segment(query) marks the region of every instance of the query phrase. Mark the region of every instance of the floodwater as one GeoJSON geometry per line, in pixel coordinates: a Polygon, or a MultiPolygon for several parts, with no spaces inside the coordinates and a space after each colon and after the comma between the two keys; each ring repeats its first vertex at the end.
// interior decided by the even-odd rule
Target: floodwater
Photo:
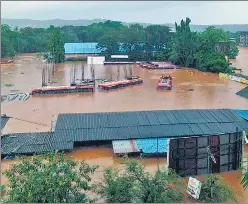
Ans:
{"type": "MultiPolygon", "coordinates": [[[[172,70],[167,71],[163,70],[147,70],[142,68],[137,65],[131,65],[133,75],[137,75],[143,78],[144,84],[106,92],[97,90],[95,93],[84,93],[63,95],[45,96],[35,96],[26,101],[21,101],[5,102],[1,103],[1,113],[4,113],[15,118],[9,120],[3,132],[4,134],[14,132],[37,132],[50,130],[51,120],[55,120],[60,113],[101,112],[144,110],[175,109],[225,108],[248,109],[248,100],[234,94],[245,87],[245,85],[232,81],[224,80],[219,79],[217,74],[205,73],[192,69],[172,70]],[[170,91],[157,91],[156,88],[157,81],[162,74],[170,74],[173,78],[173,89],[170,91]],[[193,92],[188,90],[193,88],[193,92]]],[[[42,66],[39,62],[34,54],[26,54],[17,57],[14,64],[5,65],[1,65],[1,87],[2,95],[12,92],[31,92],[32,88],[41,87],[41,80],[42,66]]],[[[71,156],[78,160],[86,159],[87,163],[101,165],[93,178],[97,181],[101,179],[104,167],[111,166],[115,166],[121,164],[122,160],[113,155],[111,148],[90,148],[86,149],[77,149],[66,155],[71,156]]],[[[101,65],[96,65],[95,70],[96,78],[103,78],[116,80],[118,77],[118,69],[120,70],[119,79],[124,78],[125,66],[128,74],[130,70],[130,65],[124,65],[120,66],[112,65],[105,66],[101,65]]],[[[64,85],[69,85],[70,81],[70,70],[72,67],[72,63],[66,63],[64,64],[56,65],[56,71],[53,77],[51,86],[64,85]]],[[[236,194],[245,195],[237,200],[241,202],[248,202],[248,191],[244,193],[238,178],[240,171],[234,171],[221,174],[228,183],[239,192],[236,194]]],[[[248,74],[248,48],[240,48],[240,53],[236,60],[232,60],[234,66],[238,68],[242,68],[244,72],[248,74]]],[[[157,163],[162,169],[166,162],[166,158],[159,158],[159,160],[152,158],[140,160],[145,164],[147,171],[154,172],[157,168],[157,163]]],[[[76,80],[81,78],[81,64],[77,62],[76,80]]],[[[8,168],[12,161],[2,161],[1,166],[2,170],[8,168]]],[[[89,66],[85,65],[85,77],[89,79],[91,75],[89,66]]],[[[6,183],[6,178],[2,177],[2,183],[6,183]]]]}

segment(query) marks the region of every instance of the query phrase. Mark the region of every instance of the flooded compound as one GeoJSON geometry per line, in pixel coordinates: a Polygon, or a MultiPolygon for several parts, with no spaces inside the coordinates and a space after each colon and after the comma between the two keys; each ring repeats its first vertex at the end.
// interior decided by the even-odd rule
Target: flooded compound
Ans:
{"type": "MultiPolygon", "coordinates": [[[[10,116],[24,120],[31,120],[42,125],[37,125],[33,123],[28,123],[23,121],[10,119],[4,130],[4,133],[13,132],[21,132],[44,131],[48,130],[51,125],[51,120],[55,120],[59,113],[96,112],[126,111],[143,110],[176,109],[225,108],[237,108],[244,109],[248,107],[248,100],[234,94],[246,86],[243,84],[228,80],[219,79],[218,74],[209,73],[205,73],[192,69],[168,70],[149,70],[142,68],[139,65],[94,65],[96,79],[110,79],[115,80],[124,78],[125,74],[125,66],[128,74],[131,66],[133,75],[140,76],[143,80],[143,84],[123,88],[114,90],[104,91],[97,90],[93,93],[85,93],[63,94],[32,96],[26,101],[2,102],[2,112],[10,116]],[[156,89],[158,81],[162,74],[171,74],[173,81],[173,86],[171,91],[159,90],[156,89]]],[[[31,92],[32,88],[37,88],[41,87],[42,81],[42,70],[41,66],[35,58],[35,55],[25,55],[17,57],[14,64],[3,65],[1,69],[2,78],[1,83],[3,95],[12,92],[31,92]]],[[[70,85],[70,71],[72,68],[72,63],[56,64],[56,70],[51,80],[51,86],[55,86],[70,85]]],[[[76,79],[81,78],[81,63],[76,63],[76,79]]],[[[85,78],[90,78],[90,66],[85,64],[85,78]]],[[[241,49],[240,54],[243,54],[241,49]]]]}
{"type": "MultiPolygon", "coordinates": [[[[51,121],[56,119],[58,114],[63,113],[102,112],[123,111],[173,109],[206,109],[223,108],[244,109],[248,109],[248,100],[237,95],[235,93],[247,86],[230,80],[219,79],[218,74],[208,73],[204,73],[194,69],[166,70],[150,70],[142,68],[136,64],[134,65],[94,65],[96,79],[104,79],[113,80],[122,79],[128,74],[141,77],[143,80],[143,84],[106,91],[101,91],[97,89],[94,93],[80,93],[32,96],[26,101],[14,101],[1,103],[2,109],[2,113],[12,117],[4,128],[3,133],[34,132],[49,131],[51,126],[51,121]],[[156,90],[158,81],[161,75],[168,75],[172,76],[173,82],[172,90],[156,90]]],[[[36,58],[36,54],[24,54],[17,57],[13,64],[5,64],[1,65],[1,87],[2,95],[19,92],[26,93],[30,93],[33,88],[38,88],[42,86],[42,66],[36,58]]],[[[94,178],[97,180],[102,178],[102,171],[104,167],[116,165],[120,165],[123,161],[114,155],[111,148],[89,148],[85,149],[77,149],[66,155],[71,156],[78,160],[85,160],[91,164],[97,164],[101,166],[99,171],[94,178]]],[[[71,79],[70,73],[73,65],[68,62],[64,64],[57,64],[55,73],[51,78],[50,86],[57,86],[70,85],[71,79]]],[[[221,173],[221,175],[232,187],[238,191],[237,195],[244,195],[238,199],[239,202],[248,202],[248,190],[244,193],[238,178],[240,171],[221,173]]],[[[240,48],[239,56],[232,62],[235,67],[243,69],[243,74],[248,75],[248,48],[240,48]]],[[[157,162],[162,169],[166,162],[166,158],[152,158],[142,159],[148,172],[154,172],[157,168],[157,162]]],[[[82,73],[81,71],[82,63],[77,62],[75,65],[75,76],[76,80],[81,78],[82,73]]],[[[85,63],[85,78],[91,78],[90,66],[85,63]]],[[[4,171],[14,161],[2,161],[1,167],[4,171]]],[[[2,183],[6,183],[6,179],[3,177],[2,183]]]]}

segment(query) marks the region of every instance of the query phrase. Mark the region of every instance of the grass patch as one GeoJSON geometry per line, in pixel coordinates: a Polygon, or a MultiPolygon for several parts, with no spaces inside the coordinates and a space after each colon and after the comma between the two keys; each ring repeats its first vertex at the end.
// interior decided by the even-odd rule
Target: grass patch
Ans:
{"type": "Polygon", "coordinates": [[[236,93],[236,94],[240,96],[248,99],[248,85],[247,87],[243,89],[236,93]]]}

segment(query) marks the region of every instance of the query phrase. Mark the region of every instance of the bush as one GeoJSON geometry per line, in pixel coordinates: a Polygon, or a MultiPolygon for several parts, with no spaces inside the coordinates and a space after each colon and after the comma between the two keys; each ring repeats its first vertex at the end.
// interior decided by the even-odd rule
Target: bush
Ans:
{"type": "Polygon", "coordinates": [[[207,177],[202,183],[202,185],[199,200],[200,200],[206,203],[216,203],[231,202],[236,201],[235,199],[235,195],[233,189],[227,184],[223,182],[221,177],[217,175],[207,175],[207,177]]]}

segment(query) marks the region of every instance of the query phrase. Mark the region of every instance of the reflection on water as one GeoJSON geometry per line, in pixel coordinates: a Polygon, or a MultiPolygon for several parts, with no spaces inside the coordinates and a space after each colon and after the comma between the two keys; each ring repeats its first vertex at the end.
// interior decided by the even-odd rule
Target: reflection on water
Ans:
{"type": "MultiPolygon", "coordinates": [[[[148,70],[140,68],[138,65],[131,65],[133,74],[144,78],[144,84],[106,92],[97,90],[95,93],[84,93],[63,95],[45,96],[35,96],[26,101],[21,101],[5,102],[1,103],[3,113],[13,117],[39,123],[40,125],[29,123],[15,119],[10,119],[2,133],[19,132],[50,131],[51,121],[55,119],[59,113],[96,112],[121,111],[144,110],[173,109],[221,108],[234,108],[247,109],[248,105],[248,100],[234,94],[246,86],[236,82],[219,79],[217,74],[207,73],[203,73],[193,69],[171,70],[148,70]],[[170,74],[173,78],[173,89],[170,91],[157,91],[156,87],[159,77],[162,75],[170,74]],[[193,88],[193,92],[188,90],[193,88]]],[[[1,78],[2,94],[7,94],[15,91],[26,92],[30,92],[32,88],[41,87],[41,66],[38,62],[38,60],[34,60],[35,55],[26,55],[18,56],[14,64],[5,65],[1,65],[1,78]],[[7,84],[12,84],[11,87],[4,86],[7,84]]],[[[71,156],[78,160],[84,159],[91,164],[96,164],[101,166],[94,178],[96,181],[102,179],[102,171],[104,167],[110,166],[121,165],[123,160],[114,156],[110,148],[91,148],[87,149],[78,149],[66,155],[71,156]]],[[[118,69],[120,79],[130,72],[129,65],[116,66],[112,65],[104,66],[99,64],[95,69],[96,78],[103,78],[116,80],[118,77],[118,69]]],[[[69,63],[56,65],[56,71],[52,79],[52,86],[61,85],[69,85],[70,81],[70,70],[73,66],[69,63]]],[[[240,171],[221,173],[221,175],[236,189],[245,196],[239,199],[240,202],[248,202],[248,190],[244,194],[238,178],[240,171]]],[[[238,68],[242,68],[244,73],[248,74],[248,48],[241,48],[240,53],[236,60],[232,60],[233,64],[238,68]]],[[[154,172],[157,168],[157,163],[161,169],[165,164],[167,158],[152,159],[140,159],[144,164],[148,172],[154,172]]],[[[81,79],[82,74],[81,69],[82,64],[77,63],[76,79],[81,79]]],[[[85,69],[85,78],[91,78],[90,67],[84,63],[85,69]]],[[[9,161],[3,161],[1,165],[3,171],[13,162],[9,161]]],[[[2,183],[6,182],[5,177],[2,177],[2,183]]]]}

